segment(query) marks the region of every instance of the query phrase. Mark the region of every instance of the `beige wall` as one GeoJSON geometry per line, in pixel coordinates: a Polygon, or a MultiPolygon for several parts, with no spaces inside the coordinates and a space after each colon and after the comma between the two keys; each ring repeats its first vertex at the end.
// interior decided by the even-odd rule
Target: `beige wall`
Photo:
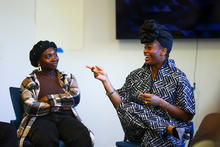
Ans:
{"type": "MultiPolygon", "coordinates": [[[[92,74],[85,67],[85,65],[99,65],[105,68],[115,88],[121,87],[130,71],[140,67],[144,62],[143,51],[143,47],[138,40],[115,40],[115,0],[84,0],[84,21],[83,48],[72,50],[64,50],[64,53],[60,55],[59,69],[73,73],[77,77],[82,95],[78,110],[84,122],[96,134],[96,147],[113,147],[116,140],[122,140],[123,136],[123,132],[119,120],[115,111],[109,100],[105,95],[105,92],[100,82],[94,79],[92,74]]],[[[18,1],[14,0],[0,0],[0,22],[1,20],[0,30],[1,34],[0,39],[0,61],[1,73],[0,80],[2,83],[0,87],[0,97],[1,101],[0,114],[0,120],[7,121],[14,119],[14,113],[12,108],[8,90],[8,86],[19,86],[25,75],[33,69],[30,65],[28,55],[30,49],[36,41],[35,37],[34,6],[34,0],[22,0],[18,1]]],[[[220,52],[220,41],[213,39],[198,39],[198,46],[197,66],[195,75],[196,83],[196,88],[195,92],[197,113],[194,119],[196,130],[202,118],[207,114],[214,111],[218,107],[220,94],[219,92],[220,86],[220,60],[219,56],[220,52]]],[[[170,57],[175,59],[177,66],[185,72],[191,83],[193,83],[196,51],[196,39],[182,39],[180,40],[174,40],[174,45],[170,57]]]]}

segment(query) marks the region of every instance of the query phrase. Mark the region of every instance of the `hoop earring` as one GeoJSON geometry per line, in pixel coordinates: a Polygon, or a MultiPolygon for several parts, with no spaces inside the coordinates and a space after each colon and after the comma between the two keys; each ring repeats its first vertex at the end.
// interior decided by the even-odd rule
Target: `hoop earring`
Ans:
{"type": "Polygon", "coordinates": [[[39,63],[38,65],[38,70],[39,72],[42,71],[41,65],[39,63]]]}

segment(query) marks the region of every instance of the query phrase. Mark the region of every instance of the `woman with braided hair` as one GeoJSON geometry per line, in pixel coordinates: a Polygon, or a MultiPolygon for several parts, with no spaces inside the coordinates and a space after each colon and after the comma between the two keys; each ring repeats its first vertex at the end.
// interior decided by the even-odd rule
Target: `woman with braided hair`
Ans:
{"type": "Polygon", "coordinates": [[[147,20],[140,28],[139,36],[142,44],[144,44],[144,50],[145,62],[143,66],[133,71],[128,75],[124,84],[120,89],[115,90],[112,85],[104,69],[98,66],[87,66],[94,74],[95,78],[101,81],[106,91],[107,95],[114,106],[121,122],[125,134],[129,141],[141,143],[142,146],[149,147],[162,147],[179,146],[184,139],[184,136],[189,128],[189,122],[195,114],[195,102],[193,94],[193,90],[185,74],[179,69],[175,65],[174,61],[168,57],[171,50],[173,42],[173,37],[163,25],[158,24],[153,20],[147,20]]]}

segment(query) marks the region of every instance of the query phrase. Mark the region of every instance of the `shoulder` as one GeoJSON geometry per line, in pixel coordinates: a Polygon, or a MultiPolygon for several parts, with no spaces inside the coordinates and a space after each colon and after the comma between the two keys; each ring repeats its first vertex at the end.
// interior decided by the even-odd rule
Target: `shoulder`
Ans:
{"type": "Polygon", "coordinates": [[[130,72],[126,79],[128,80],[129,79],[133,81],[138,80],[142,78],[146,77],[146,75],[148,72],[147,73],[147,68],[145,67],[140,67],[142,68],[138,68],[130,72]]]}
{"type": "Polygon", "coordinates": [[[24,80],[22,82],[21,86],[30,89],[28,88],[32,88],[36,86],[37,85],[35,81],[36,79],[36,75],[34,70],[32,73],[28,74],[24,80]]]}
{"type": "Polygon", "coordinates": [[[168,59],[168,61],[169,73],[175,77],[176,78],[184,78],[182,77],[186,78],[186,75],[182,70],[177,67],[176,68],[175,61],[172,59],[168,59]]]}
{"type": "Polygon", "coordinates": [[[135,69],[136,70],[131,71],[129,75],[133,76],[138,74],[139,75],[144,73],[145,71],[146,73],[146,67],[144,65],[143,67],[135,69]]]}
{"type": "Polygon", "coordinates": [[[186,75],[182,70],[177,67],[173,65],[170,66],[169,64],[169,68],[170,70],[168,75],[175,81],[176,81],[177,84],[183,86],[191,87],[191,85],[186,75]]]}

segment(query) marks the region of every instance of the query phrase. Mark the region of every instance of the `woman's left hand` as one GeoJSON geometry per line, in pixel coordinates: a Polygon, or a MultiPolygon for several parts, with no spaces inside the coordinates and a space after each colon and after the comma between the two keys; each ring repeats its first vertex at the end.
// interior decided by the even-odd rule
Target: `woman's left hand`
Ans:
{"type": "Polygon", "coordinates": [[[139,97],[144,103],[156,106],[159,106],[161,102],[161,98],[153,94],[147,93],[143,93],[139,94],[139,97]]]}

